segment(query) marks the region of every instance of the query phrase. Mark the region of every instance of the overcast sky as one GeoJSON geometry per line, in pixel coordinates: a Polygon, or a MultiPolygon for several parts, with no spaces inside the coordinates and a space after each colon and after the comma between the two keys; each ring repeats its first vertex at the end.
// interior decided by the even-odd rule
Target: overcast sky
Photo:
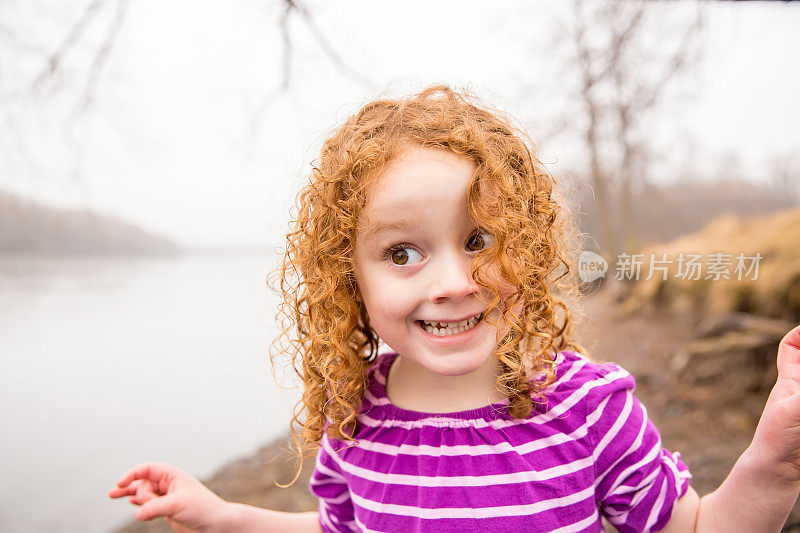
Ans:
{"type": "MultiPolygon", "coordinates": [[[[280,3],[140,0],[133,1],[97,88],[92,108],[65,134],[65,117],[77,100],[93,53],[114,13],[106,8],[68,59],[68,68],[36,98],[13,94],[25,90],[42,66],[41,54],[29,52],[30,46],[52,49],[61,41],[87,2],[14,1],[0,2],[0,28],[25,37],[23,43],[0,45],[0,97],[6,134],[0,138],[0,188],[56,205],[86,207],[123,218],[189,245],[230,243],[275,244],[284,232],[293,194],[327,132],[367,99],[383,91],[395,96],[437,81],[468,87],[528,123],[534,140],[545,134],[563,80],[552,66],[559,52],[557,20],[569,20],[563,2],[504,1],[306,2],[318,26],[348,66],[374,81],[374,90],[356,83],[335,69],[299,16],[289,21],[294,48],[290,89],[264,110],[254,135],[249,129],[260,103],[280,82],[280,3]]],[[[800,6],[779,2],[745,3],[704,3],[706,21],[702,59],[651,129],[662,147],[662,174],[675,172],[666,161],[712,171],[720,158],[735,152],[754,176],[772,156],[800,151],[800,66],[795,53],[800,49],[800,6]]],[[[581,152],[567,140],[553,139],[543,147],[546,163],[575,167],[581,152]]],[[[667,2],[670,11],[696,9],[694,3],[667,2]]]]}

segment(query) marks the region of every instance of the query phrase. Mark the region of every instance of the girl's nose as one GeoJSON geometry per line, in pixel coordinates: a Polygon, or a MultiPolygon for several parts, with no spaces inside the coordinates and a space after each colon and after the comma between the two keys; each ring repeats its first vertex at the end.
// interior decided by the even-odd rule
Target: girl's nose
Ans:
{"type": "Polygon", "coordinates": [[[442,257],[434,271],[434,277],[430,285],[429,294],[431,302],[440,303],[449,299],[459,300],[473,294],[478,294],[480,287],[472,277],[472,258],[442,257]]]}

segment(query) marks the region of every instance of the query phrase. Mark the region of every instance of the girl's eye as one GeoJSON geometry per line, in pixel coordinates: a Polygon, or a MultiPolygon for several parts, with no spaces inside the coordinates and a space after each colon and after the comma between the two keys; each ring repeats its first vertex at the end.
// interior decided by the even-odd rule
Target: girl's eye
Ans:
{"type": "Polygon", "coordinates": [[[408,246],[401,246],[392,247],[388,252],[388,255],[394,265],[403,265],[412,264],[420,261],[422,258],[421,254],[416,250],[408,246]]]}
{"type": "Polygon", "coordinates": [[[485,232],[479,232],[472,235],[468,240],[466,244],[467,251],[479,251],[489,246],[493,243],[494,239],[491,235],[485,232]]]}

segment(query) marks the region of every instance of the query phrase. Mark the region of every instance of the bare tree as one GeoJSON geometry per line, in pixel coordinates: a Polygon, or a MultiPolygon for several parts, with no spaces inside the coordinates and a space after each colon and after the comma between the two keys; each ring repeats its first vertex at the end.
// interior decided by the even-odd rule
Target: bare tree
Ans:
{"type": "Polygon", "coordinates": [[[313,35],[323,54],[342,76],[358,85],[372,90],[377,86],[374,82],[348,65],[317,25],[310,11],[301,3],[296,0],[282,0],[283,10],[278,22],[282,40],[282,73],[280,85],[272,92],[264,96],[250,123],[248,137],[253,138],[257,132],[262,122],[264,112],[275,100],[286,93],[290,87],[292,67],[293,43],[289,22],[291,17],[295,14],[299,15],[303,22],[313,35]]]}
{"type": "Polygon", "coordinates": [[[588,176],[594,195],[594,211],[599,229],[599,247],[614,258],[621,246],[628,250],[635,250],[640,246],[632,190],[636,184],[647,178],[647,143],[642,133],[642,125],[659,104],[669,83],[696,61],[698,40],[702,27],[702,12],[699,8],[692,10],[687,21],[685,10],[678,25],[668,23],[662,18],[664,6],[653,6],[643,2],[610,1],[606,2],[590,2],[575,0],[567,28],[572,51],[568,64],[580,74],[576,97],[582,104],[585,121],[581,136],[588,162],[588,176]]]}
{"type": "MultiPolygon", "coordinates": [[[[96,100],[98,87],[113,55],[113,51],[128,14],[137,5],[127,0],[91,0],[85,4],[72,24],[65,29],[63,37],[52,49],[31,41],[31,36],[22,37],[14,28],[13,20],[6,23],[0,22],[0,42],[18,53],[33,54],[41,62],[41,66],[28,82],[10,90],[0,85],[0,118],[7,128],[21,128],[14,117],[13,108],[23,100],[40,102],[67,89],[60,82],[67,69],[68,60],[74,56],[79,43],[87,39],[87,34],[101,24],[105,24],[102,38],[93,48],[88,64],[76,74],[82,81],[82,86],[63,125],[65,137],[68,141],[74,141],[74,128],[89,112],[96,100]]],[[[269,106],[288,92],[291,85],[294,43],[291,21],[295,17],[305,26],[315,40],[323,58],[345,78],[360,86],[374,89],[375,85],[369,78],[350,66],[320,28],[311,11],[299,0],[270,0],[281,8],[276,24],[281,36],[281,78],[275,89],[264,95],[247,127],[249,138],[255,136],[269,106]]],[[[24,135],[10,135],[11,140],[18,145],[16,152],[21,157],[29,151],[24,144],[24,135]]],[[[13,7],[5,6],[9,14],[13,7]]]]}

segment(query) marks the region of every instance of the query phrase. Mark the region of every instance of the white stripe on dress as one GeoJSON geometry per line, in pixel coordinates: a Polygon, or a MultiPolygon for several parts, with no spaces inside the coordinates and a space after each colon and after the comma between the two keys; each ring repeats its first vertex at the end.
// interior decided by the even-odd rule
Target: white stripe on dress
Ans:
{"type": "Polygon", "coordinates": [[[594,511],[591,515],[577,522],[563,526],[553,530],[549,530],[548,533],[572,533],[583,529],[597,522],[599,518],[599,513],[597,507],[593,506],[594,511]]]}
{"type": "Polygon", "coordinates": [[[358,530],[363,533],[387,533],[380,530],[376,530],[367,528],[360,520],[359,521],[357,516],[356,515],[355,522],[358,527],[358,530]]]}
{"type": "Polygon", "coordinates": [[[367,389],[364,394],[364,398],[368,401],[374,406],[378,406],[391,405],[391,401],[385,395],[382,399],[378,399],[367,389]]]}
{"type": "MultiPolygon", "coordinates": [[[[618,414],[614,423],[605,434],[592,452],[592,456],[596,461],[603,451],[609,444],[619,433],[622,428],[627,422],[633,406],[632,395],[630,394],[626,394],[624,407],[618,414]]],[[[622,455],[626,456],[629,451],[622,455]]]]}
{"type": "Polygon", "coordinates": [[[649,515],[645,525],[645,531],[649,531],[656,522],[663,508],[664,502],[666,498],[666,494],[668,485],[668,481],[665,476],[662,480],[662,487],[649,515]]]}
{"type": "MultiPolygon", "coordinates": [[[[618,487],[624,483],[624,482],[632,473],[651,461],[655,460],[656,456],[660,453],[661,445],[660,446],[660,439],[648,452],[643,458],[636,463],[628,467],[619,474],[605,495],[603,499],[607,498],[610,494],[614,493],[618,487]]],[[[610,469],[602,475],[605,476],[610,470],[610,469]]],[[[643,428],[646,424],[646,418],[644,421],[643,428]]],[[[638,436],[636,440],[640,440],[638,436]]]]}
{"type": "MultiPolygon", "coordinates": [[[[312,476],[310,483],[312,485],[324,485],[333,482],[342,484],[346,484],[346,479],[339,473],[332,470],[323,464],[321,462],[319,453],[318,453],[316,464],[316,469],[321,473],[329,477],[331,479],[319,479],[312,476]]],[[[328,435],[323,435],[323,444],[328,435]]],[[[331,458],[335,461],[337,459],[331,458]]]]}
{"type": "Polygon", "coordinates": [[[321,519],[325,526],[334,531],[339,531],[339,529],[331,520],[328,507],[323,500],[320,499],[319,504],[319,512],[321,519]]]}

